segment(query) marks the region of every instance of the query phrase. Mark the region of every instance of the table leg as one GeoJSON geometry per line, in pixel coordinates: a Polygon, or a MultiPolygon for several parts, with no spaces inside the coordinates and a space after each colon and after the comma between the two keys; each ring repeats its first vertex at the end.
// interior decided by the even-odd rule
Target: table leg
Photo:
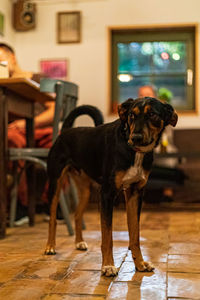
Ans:
{"type": "Polygon", "coordinates": [[[7,128],[8,116],[7,103],[6,98],[3,92],[3,89],[0,88],[0,238],[4,238],[6,234],[6,214],[7,194],[6,183],[7,183],[6,179],[7,171],[7,128]]]}

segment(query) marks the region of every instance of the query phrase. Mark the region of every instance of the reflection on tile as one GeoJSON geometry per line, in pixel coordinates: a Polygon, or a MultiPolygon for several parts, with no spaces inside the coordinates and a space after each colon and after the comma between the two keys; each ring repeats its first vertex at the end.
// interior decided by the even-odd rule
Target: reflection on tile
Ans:
{"type": "MultiPolygon", "coordinates": [[[[144,261],[149,261],[153,263],[162,262],[167,262],[168,251],[166,249],[158,248],[145,248],[144,245],[141,249],[144,261]]],[[[126,261],[133,261],[131,251],[128,251],[128,254],[126,258],[126,261]]]]}
{"type": "Polygon", "coordinates": [[[200,255],[200,244],[198,243],[171,243],[170,245],[169,254],[191,254],[200,255]]]}
{"type": "Polygon", "coordinates": [[[168,291],[167,296],[170,297],[175,297],[180,298],[178,297],[193,299],[200,299],[200,291],[199,286],[200,278],[200,274],[186,273],[168,273],[168,291]]]}
{"type": "Polygon", "coordinates": [[[181,272],[196,273],[200,273],[200,255],[169,255],[168,258],[168,270],[172,272],[181,272]]]}
{"type": "Polygon", "coordinates": [[[41,299],[44,300],[74,300],[72,299],[77,300],[105,300],[105,298],[104,296],[88,295],[84,295],[70,294],[66,295],[68,294],[50,294],[45,296],[41,299]]]}
{"type": "Polygon", "coordinates": [[[135,271],[135,267],[133,262],[124,262],[120,270],[118,275],[115,279],[115,281],[130,281],[136,284],[140,284],[141,286],[150,285],[159,285],[166,284],[166,269],[167,271],[166,263],[163,263],[155,264],[155,270],[152,272],[137,272],[135,271]]]}
{"type": "Polygon", "coordinates": [[[112,286],[111,287],[109,295],[106,299],[107,300],[112,300],[110,299],[116,300],[120,300],[124,299],[129,300],[151,300],[149,299],[156,300],[165,300],[166,298],[166,285],[162,284],[163,285],[145,285],[141,287],[138,283],[138,285],[134,284],[131,282],[114,282],[112,286]]]}

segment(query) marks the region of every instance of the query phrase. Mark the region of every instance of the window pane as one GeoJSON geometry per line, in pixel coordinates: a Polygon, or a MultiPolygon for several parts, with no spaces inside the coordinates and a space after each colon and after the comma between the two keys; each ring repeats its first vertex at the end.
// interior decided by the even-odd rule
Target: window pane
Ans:
{"type": "Polygon", "coordinates": [[[127,82],[120,82],[119,85],[119,92],[118,97],[120,104],[128,98],[137,98],[138,96],[138,91],[139,87],[146,85],[151,85],[155,86],[158,91],[160,88],[164,88],[170,91],[172,94],[171,104],[175,106],[176,107],[187,107],[187,103],[186,99],[187,99],[186,77],[185,75],[181,76],[170,76],[164,75],[166,76],[161,76],[155,75],[157,76],[140,76],[134,77],[131,81],[127,82]]]}
{"type": "Polygon", "coordinates": [[[186,59],[187,55],[186,50],[186,42],[182,41],[172,41],[166,42],[159,41],[161,42],[141,42],[121,43],[117,43],[118,67],[117,75],[118,89],[118,100],[120,103],[130,97],[134,98],[138,96],[138,90],[140,86],[147,85],[154,85],[157,89],[164,88],[170,91],[172,95],[171,103],[176,107],[187,108],[187,84],[186,80],[187,68],[187,63],[186,59]]]}
{"type": "Polygon", "coordinates": [[[172,72],[176,73],[181,72],[186,72],[186,42],[144,42],[142,43],[135,42],[131,43],[117,43],[118,53],[118,73],[130,73],[134,75],[140,75],[146,73],[163,73],[172,72]]]}
{"type": "Polygon", "coordinates": [[[153,45],[154,52],[153,56],[154,70],[157,71],[166,73],[167,72],[171,72],[175,73],[182,72],[186,72],[186,43],[184,42],[154,42],[153,45]]]}

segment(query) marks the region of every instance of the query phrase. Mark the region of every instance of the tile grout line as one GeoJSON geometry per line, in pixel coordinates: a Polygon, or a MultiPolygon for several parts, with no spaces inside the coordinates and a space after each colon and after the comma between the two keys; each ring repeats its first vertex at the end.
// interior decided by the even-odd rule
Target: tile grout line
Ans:
{"type": "MultiPolygon", "coordinates": [[[[127,249],[126,253],[118,269],[120,271],[121,268],[126,259],[127,256],[128,258],[128,255],[129,249],[127,249]]],[[[109,294],[114,282],[115,282],[115,278],[113,278],[108,288],[108,294],[106,296],[106,300],[107,298],[109,295],[109,294]]],[[[118,277],[118,274],[117,275],[118,277]]]]}

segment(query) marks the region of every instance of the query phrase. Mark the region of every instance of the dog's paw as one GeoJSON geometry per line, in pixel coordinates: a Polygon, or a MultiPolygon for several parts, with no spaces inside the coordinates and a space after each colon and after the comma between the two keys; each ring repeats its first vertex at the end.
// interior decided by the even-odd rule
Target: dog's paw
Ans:
{"type": "Polygon", "coordinates": [[[88,246],[86,242],[85,241],[81,241],[81,242],[76,243],[76,249],[80,250],[85,251],[88,249],[88,246]]]}
{"type": "Polygon", "coordinates": [[[148,262],[142,261],[136,265],[136,270],[142,272],[152,272],[155,268],[151,262],[148,262]]]}
{"type": "Polygon", "coordinates": [[[118,270],[115,266],[111,265],[107,265],[109,266],[103,266],[101,272],[101,274],[106,276],[108,277],[112,276],[116,276],[118,274],[118,270]]]}
{"type": "Polygon", "coordinates": [[[56,254],[55,247],[51,246],[47,246],[44,253],[46,255],[55,255],[56,254]]]}

